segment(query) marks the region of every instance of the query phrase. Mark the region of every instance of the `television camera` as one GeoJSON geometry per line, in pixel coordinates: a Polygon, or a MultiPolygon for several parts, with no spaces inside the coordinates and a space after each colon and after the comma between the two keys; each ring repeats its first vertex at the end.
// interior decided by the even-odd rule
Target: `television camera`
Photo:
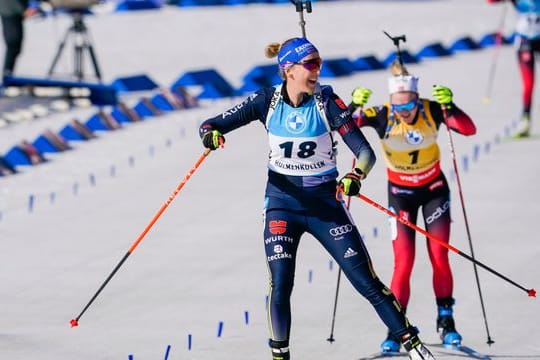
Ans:
{"type": "Polygon", "coordinates": [[[100,3],[100,0],[48,0],[53,9],[66,12],[71,16],[73,21],[71,26],[67,30],[63,39],[60,43],[48,72],[49,78],[54,72],[54,70],[68,41],[72,38],[74,46],[74,69],[73,74],[78,81],[82,81],[84,77],[84,55],[86,51],[90,57],[91,63],[93,67],[96,78],[101,82],[101,73],[98,64],[96,54],[88,33],[88,29],[84,21],[84,15],[89,12],[91,7],[100,3]]]}

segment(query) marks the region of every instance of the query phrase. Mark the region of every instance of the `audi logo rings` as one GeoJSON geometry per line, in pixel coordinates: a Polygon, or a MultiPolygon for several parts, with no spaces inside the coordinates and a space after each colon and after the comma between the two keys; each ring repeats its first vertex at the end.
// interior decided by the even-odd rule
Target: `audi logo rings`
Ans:
{"type": "Polygon", "coordinates": [[[353,226],[351,224],[348,224],[340,226],[330,229],[329,232],[330,234],[335,237],[338,236],[343,235],[352,231],[353,230],[353,226]]]}

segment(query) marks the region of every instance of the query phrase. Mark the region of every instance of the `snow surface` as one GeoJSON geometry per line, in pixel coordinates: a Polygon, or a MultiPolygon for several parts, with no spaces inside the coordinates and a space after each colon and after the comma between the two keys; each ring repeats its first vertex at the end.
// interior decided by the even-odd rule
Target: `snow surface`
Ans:
{"type": "MultiPolygon", "coordinates": [[[[49,157],[49,162],[0,179],[0,312],[0,359],[112,359],[163,359],[170,344],[169,359],[268,359],[265,301],[267,286],[261,218],[267,148],[264,128],[254,123],[228,135],[226,148],[209,155],[157,222],[73,329],[68,322],[76,317],[204,151],[196,132],[200,121],[231,106],[241,99],[204,102],[200,108],[179,111],[102,134],[94,141],[73,143],[75,150],[49,157]],[[28,210],[29,195],[35,196],[33,211],[28,210]],[[221,336],[217,336],[220,321],[223,325],[221,336]]],[[[540,196],[538,189],[539,165],[538,101],[534,105],[533,137],[523,140],[508,139],[520,111],[521,87],[514,48],[505,45],[497,56],[493,48],[425,61],[408,68],[421,77],[421,93],[429,97],[432,84],[446,84],[454,90],[456,102],[474,118],[479,134],[470,138],[453,135],[476,258],[527,289],[539,286],[537,227],[540,196]],[[493,58],[498,60],[491,104],[482,103],[493,58]]],[[[186,71],[215,67],[235,86],[241,86],[242,77],[253,65],[269,63],[262,54],[265,44],[299,35],[298,15],[290,5],[252,5],[225,7],[183,8],[170,7],[157,11],[122,13],[101,12],[87,19],[106,81],[143,72],[166,86],[186,71]]],[[[497,29],[504,9],[479,0],[433,1],[339,1],[313,4],[313,13],[306,15],[308,37],[318,46],[324,58],[355,57],[373,54],[383,58],[394,48],[381,31],[407,35],[406,48],[413,52],[436,40],[446,45],[465,34],[477,38],[497,29]]],[[[312,236],[305,236],[300,247],[293,300],[292,352],[294,359],[355,359],[377,351],[386,331],[370,305],[342,277],[333,344],[328,343],[338,271],[312,236]]],[[[491,273],[478,269],[490,333],[495,344],[486,346],[487,336],[471,262],[452,253],[456,297],[455,319],[465,343],[498,359],[540,359],[540,321],[538,300],[491,273]]],[[[68,21],[62,18],[27,21],[25,48],[17,69],[20,74],[44,76],[68,21]]],[[[439,341],[435,329],[436,310],[424,240],[419,238],[408,314],[427,344],[439,341]]],[[[350,206],[381,279],[388,284],[392,270],[392,253],[385,215],[357,199],[350,206]]],[[[0,145],[3,151],[22,139],[33,139],[44,129],[60,130],[71,118],[88,119],[92,109],[55,115],[0,130],[0,145]]],[[[386,100],[386,70],[321,81],[332,85],[347,102],[354,86],[363,85],[373,89],[372,104],[386,100]]],[[[385,169],[376,136],[369,128],[365,132],[379,155],[377,164],[363,186],[363,194],[385,205],[386,199],[385,169]]],[[[451,182],[453,219],[452,245],[470,254],[455,180],[451,182]]],[[[452,166],[445,128],[440,133],[443,167],[450,179],[452,166]]],[[[345,171],[350,164],[349,150],[341,145],[340,170],[345,171]]],[[[438,359],[460,359],[461,355],[444,355],[433,347],[438,359]]],[[[508,10],[505,29],[508,34],[515,14],[508,10]]]]}

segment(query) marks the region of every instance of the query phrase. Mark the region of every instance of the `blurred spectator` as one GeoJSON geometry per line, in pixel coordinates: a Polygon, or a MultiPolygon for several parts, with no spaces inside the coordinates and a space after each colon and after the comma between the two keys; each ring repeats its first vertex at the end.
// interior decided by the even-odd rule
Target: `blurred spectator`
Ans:
{"type": "Polygon", "coordinates": [[[3,34],[5,46],[5,55],[3,67],[3,76],[8,76],[12,74],[14,70],[16,61],[21,51],[22,47],[24,33],[23,24],[24,18],[32,16],[38,13],[37,8],[29,6],[29,0],[0,0],[0,14],[2,25],[3,34]]]}

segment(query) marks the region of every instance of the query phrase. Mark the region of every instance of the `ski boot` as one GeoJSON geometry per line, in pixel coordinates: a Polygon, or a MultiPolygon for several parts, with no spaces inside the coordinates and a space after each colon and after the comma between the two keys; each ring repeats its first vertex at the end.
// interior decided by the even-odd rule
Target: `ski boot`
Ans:
{"type": "Polygon", "coordinates": [[[399,338],[398,338],[391,333],[389,331],[387,337],[381,344],[381,351],[382,353],[386,353],[399,352],[400,348],[400,343],[399,338]]]}
{"type": "Polygon", "coordinates": [[[426,346],[422,343],[418,337],[414,332],[410,332],[403,336],[401,340],[404,348],[407,352],[410,360],[435,360],[435,358],[426,346]]]}
{"type": "Polygon", "coordinates": [[[531,123],[530,116],[529,114],[524,114],[519,122],[517,131],[515,135],[513,136],[516,138],[522,138],[530,136],[531,123]]]}
{"type": "Polygon", "coordinates": [[[441,332],[440,336],[443,344],[448,345],[460,345],[462,338],[455,328],[455,323],[453,317],[453,311],[452,307],[454,303],[454,298],[444,298],[442,299],[437,299],[438,310],[437,325],[437,332],[441,332]]]}
{"type": "Polygon", "coordinates": [[[279,341],[269,340],[269,344],[271,348],[272,356],[272,360],[290,360],[290,354],[289,350],[288,341],[279,341]]]}

